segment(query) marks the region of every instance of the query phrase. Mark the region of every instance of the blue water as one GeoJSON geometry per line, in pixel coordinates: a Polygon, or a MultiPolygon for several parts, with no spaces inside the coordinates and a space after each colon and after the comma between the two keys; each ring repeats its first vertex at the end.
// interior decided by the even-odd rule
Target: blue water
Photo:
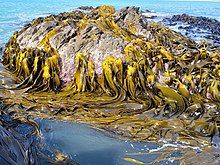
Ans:
{"type": "MultiPolygon", "coordinates": [[[[136,165],[128,161],[124,160],[125,157],[136,159],[145,163],[149,163],[156,159],[162,153],[155,152],[154,150],[163,152],[162,145],[157,144],[152,142],[141,142],[126,140],[122,140],[115,138],[100,131],[95,130],[87,125],[67,122],[62,122],[42,119],[37,121],[40,126],[43,137],[42,144],[46,143],[43,149],[47,149],[53,151],[59,150],[70,158],[82,165],[136,165]]],[[[179,162],[172,159],[168,159],[158,163],[158,165],[163,165],[167,164],[172,165],[178,165],[179,162]]],[[[169,153],[175,153],[178,151],[172,150],[174,151],[169,153]]]]}
{"type": "Polygon", "coordinates": [[[110,5],[114,5],[117,9],[126,6],[138,6],[142,9],[149,9],[149,10],[161,13],[177,14],[186,13],[193,15],[200,16],[205,16],[213,18],[220,20],[220,2],[198,2],[174,0],[128,0],[124,1],[114,0],[95,0],[97,1],[89,0],[80,0],[82,1],[76,0],[0,0],[0,46],[5,43],[6,43],[9,38],[14,31],[20,29],[25,24],[35,18],[41,16],[45,16],[50,14],[54,14],[65,11],[70,11],[79,6],[96,6],[104,4],[110,5]]]}

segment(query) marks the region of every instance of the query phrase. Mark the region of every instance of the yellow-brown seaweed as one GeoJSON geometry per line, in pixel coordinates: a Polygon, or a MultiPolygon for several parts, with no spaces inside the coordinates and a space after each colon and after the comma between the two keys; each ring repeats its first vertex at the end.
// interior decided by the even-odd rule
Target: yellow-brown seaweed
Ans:
{"type": "MultiPolygon", "coordinates": [[[[96,16],[92,17],[84,13],[76,23],[78,30],[75,35],[82,33],[84,29],[90,26],[95,27],[105,34],[110,34],[123,40],[126,44],[123,48],[123,52],[124,58],[118,58],[116,54],[110,54],[101,61],[95,61],[90,59],[89,55],[79,50],[75,53],[74,66],[74,73],[71,82],[64,87],[60,76],[61,65],[59,52],[52,42],[54,36],[58,35],[69,24],[59,23],[53,29],[47,32],[36,48],[24,48],[20,46],[18,40],[19,32],[15,33],[10,39],[6,46],[3,63],[18,79],[19,85],[8,90],[22,89],[26,92],[16,96],[21,98],[15,100],[15,96],[11,95],[5,102],[8,104],[23,104],[28,107],[34,106],[38,110],[31,112],[34,116],[52,115],[57,118],[63,120],[69,120],[73,119],[92,124],[100,128],[109,130],[127,137],[144,140],[155,140],[164,137],[168,139],[182,141],[193,144],[205,144],[215,135],[219,135],[219,126],[220,120],[219,115],[220,91],[220,48],[204,43],[198,44],[176,32],[156,23],[149,23],[146,29],[152,36],[150,39],[136,33],[138,26],[130,25],[121,26],[115,19],[116,12],[113,7],[103,6],[93,10],[96,16]],[[101,63],[102,73],[98,74],[95,67],[97,63],[101,63]],[[58,109],[58,112],[52,113],[53,109],[58,109]]],[[[39,22],[34,21],[32,26],[36,26],[39,22]]],[[[55,22],[63,21],[56,17],[55,22]]],[[[54,21],[47,18],[42,21],[54,21]]],[[[28,110],[21,113],[30,113],[28,110]]],[[[73,17],[70,13],[69,18],[73,17]]]]}

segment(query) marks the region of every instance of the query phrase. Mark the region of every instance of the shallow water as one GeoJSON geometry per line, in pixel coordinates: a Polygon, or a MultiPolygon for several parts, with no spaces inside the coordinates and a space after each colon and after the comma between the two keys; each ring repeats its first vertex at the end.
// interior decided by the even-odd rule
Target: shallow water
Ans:
{"type": "MultiPolygon", "coordinates": [[[[121,140],[111,134],[107,134],[84,124],[75,123],[69,122],[65,122],[43,119],[37,119],[40,126],[43,139],[42,142],[46,144],[44,147],[49,150],[54,151],[58,150],[67,155],[74,160],[80,164],[87,165],[97,165],[101,164],[110,165],[125,165],[138,164],[129,162],[127,158],[134,159],[140,161],[139,164],[152,164],[163,165],[167,164],[172,165],[176,165],[180,164],[180,160],[187,160],[189,158],[184,156],[188,152],[196,154],[198,153],[198,157],[203,154],[207,154],[198,147],[180,144],[181,143],[169,143],[162,141],[157,143],[149,142],[140,142],[128,140],[121,140]]],[[[220,141],[219,137],[214,137],[215,146],[217,151],[206,152],[208,154],[212,155],[220,150],[220,141]]],[[[194,159],[196,160],[196,156],[194,159]]]]}
{"type": "MultiPolygon", "coordinates": [[[[44,140],[43,140],[47,145],[50,150],[59,150],[64,153],[68,155],[73,159],[79,163],[85,165],[95,165],[102,164],[109,165],[118,164],[122,165],[132,164],[122,158],[129,157],[134,158],[138,160],[143,162],[148,163],[156,159],[160,154],[152,152],[163,146],[161,145],[150,142],[138,142],[126,140],[121,140],[109,134],[107,134],[92,128],[87,125],[83,124],[67,122],[63,122],[43,119],[38,120],[42,133],[44,140]],[[138,155],[133,154],[138,152],[138,155]]],[[[180,162],[170,159],[157,164],[171,164],[173,165],[178,164],[180,162]]]]}

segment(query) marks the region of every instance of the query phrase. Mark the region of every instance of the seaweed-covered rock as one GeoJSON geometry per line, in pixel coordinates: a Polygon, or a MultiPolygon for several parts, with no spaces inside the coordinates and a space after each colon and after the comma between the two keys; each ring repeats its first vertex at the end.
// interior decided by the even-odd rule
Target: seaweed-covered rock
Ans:
{"type": "MultiPolygon", "coordinates": [[[[125,63],[127,64],[125,47],[129,45],[133,41],[141,40],[139,44],[143,41],[152,42],[159,47],[160,43],[156,41],[164,42],[160,44],[168,47],[164,49],[170,49],[171,45],[174,42],[170,39],[169,44],[165,41],[166,35],[178,39],[178,42],[189,44],[193,43],[191,40],[187,39],[176,33],[169,31],[165,32],[165,28],[158,25],[148,25],[142,18],[143,16],[139,13],[139,9],[134,7],[127,7],[115,12],[115,9],[111,7],[102,7],[85,12],[77,10],[69,13],[64,13],[57,15],[52,15],[45,18],[39,18],[35,20],[30,24],[27,25],[11,38],[8,44],[8,48],[5,52],[4,61],[5,64],[9,63],[11,57],[18,55],[23,51],[25,53],[28,48],[30,54],[32,51],[33,57],[39,57],[32,50],[40,50],[44,60],[48,56],[54,56],[49,54],[56,52],[59,57],[59,66],[60,68],[55,75],[58,74],[61,80],[62,87],[69,83],[73,80],[75,69],[75,57],[77,53],[82,53],[88,59],[86,60],[94,62],[95,73],[98,75],[102,75],[102,62],[107,56],[112,55],[117,58],[119,58],[125,63]],[[167,34],[163,36],[155,34],[156,29],[163,31],[167,34]],[[15,46],[16,52],[11,52],[10,46],[15,46]]],[[[18,75],[23,81],[27,75],[13,65],[13,63],[8,67],[14,68],[18,75]]],[[[29,67],[29,74],[33,68],[29,67]]],[[[49,76],[53,79],[53,74],[49,76]]],[[[35,63],[32,59],[32,65],[35,63]]]]}
{"type": "MultiPolygon", "coordinates": [[[[83,10],[77,10],[70,12],[36,19],[14,34],[5,46],[3,64],[15,75],[18,85],[8,89],[13,90],[21,90],[27,93],[43,91],[40,95],[22,95],[19,99],[27,98],[25,103],[30,106],[35,103],[37,107],[58,108],[57,112],[51,114],[54,110],[48,113],[52,115],[67,114],[75,119],[95,124],[104,129],[121,134],[121,135],[138,139],[157,139],[163,137],[172,139],[189,141],[188,134],[194,140],[206,143],[197,137],[211,138],[219,133],[220,71],[220,49],[206,42],[198,43],[160,24],[148,21],[136,7],[127,7],[117,11],[111,6],[100,6],[100,7],[83,10]],[[50,92],[55,90],[57,94],[50,92]]],[[[13,103],[13,99],[7,98],[7,104],[13,103]]],[[[44,112],[45,108],[39,108],[44,112]]]]}

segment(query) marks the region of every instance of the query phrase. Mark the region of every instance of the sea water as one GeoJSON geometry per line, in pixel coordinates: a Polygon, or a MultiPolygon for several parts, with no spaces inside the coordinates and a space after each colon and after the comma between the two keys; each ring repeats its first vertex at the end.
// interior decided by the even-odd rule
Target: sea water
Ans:
{"type": "Polygon", "coordinates": [[[203,0],[199,1],[173,0],[122,0],[88,0],[0,0],[0,46],[5,43],[6,43],[9,38],[15,30],[22,28],[25,24],[29,22],[33,19],[41,16],[45,16],[51,14],[57,14],[66,11],[70,11],[80,6],[96,6],[105,4],[114,6],[117,8],[128,6],[136,6],[140,7],[143,11],[146,9],[162,14],[180,14],[185,13],[197,16],[205,16],[216,19],[220,20],[220,2],[207,2],[203,0]]]}
{"type": "MultiPolygon", "coordinates": [[[[151,142],[141,142],[129,140],[121,140],[110,134],[100,131],[89,126],[85,124],[82,124],[70,122],[63,122],[44,119],[38,119],[37,121],[41,129],[42,136],[43,138],[42,143],[46,144],[44,147],[49,150],[54,151],[58,150],[68,156],[75,161],[80,164],[85,165],[132,165],[132,163],[128,161],[124,160],[124,158],[128,157],[145,163],[149,163],[155,160],[161,153],[156,151],[163,151],[163,144],[158,144],[151,142]]],[[[162,161],[156,164],[160,165],[167,164],[173,165],[177,165],[180,163],[172,158],[162,161]]],[[[174,149],[174,152],[171,151],[170,154],[177,152],[174,149]]],[[[175,156],[181,156],[179,153],[175,156]]]]}

